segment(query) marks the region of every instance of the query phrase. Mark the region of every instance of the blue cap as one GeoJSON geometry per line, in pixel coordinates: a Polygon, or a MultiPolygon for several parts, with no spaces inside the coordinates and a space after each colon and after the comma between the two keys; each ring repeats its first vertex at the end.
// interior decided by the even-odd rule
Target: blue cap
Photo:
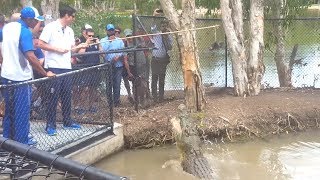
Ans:
{"type": "Polygon", "coordinates": [[[107,31],[112,30],[116,29],[115,28],[113,24],[108,24],[106,27],[106,29],[107,31]]]}
{"type": "Polygon", "coordinates": [[[39,15],[39,13],[37,9],[33,7],[26,7],[22,9],[20,13],[21,13],[21,18],[30,18],[35,19],[39,21],[44,21],[44,17],[39,15]]]}

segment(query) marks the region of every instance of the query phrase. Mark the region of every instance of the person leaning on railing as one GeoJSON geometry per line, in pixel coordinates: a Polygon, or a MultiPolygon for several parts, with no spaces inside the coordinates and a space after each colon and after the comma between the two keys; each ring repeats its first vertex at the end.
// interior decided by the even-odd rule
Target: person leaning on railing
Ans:
{"type": "MultiPolygon", "coordinates": [[[[84,43],[75,46],[74,32],[69,26],[75,20],[75,16],[76,10],[68,6],[63,6],[59,8],[60,18],[57,20],[50,23],[45,26],[41,35],[39,44],[40,48],[46,51],[45,68],[57,74],[66,73],[72,71],[71,60],[71,51],[77,52],[82,48],[86,48],[87,45],[84,43]]],[[[72,77],[68,76],[49,82],[48,84],[47,91],[46,95],[47,105],[46,109],[47,121],[46,131],[49,136],[53,136],[57,134],[56,127],[56,112],[59,98],[61,99],[63,119],[63,129],[80,129],[81,127],[75,120],[71,119],[71,109],[72,87],[72,77]]]]}
{"type": "MultiPolygon", "coordinates": [[[[112,72],[113,80],[112,78],[113,84],[112,82],[114,104],[111,104],[111,97],[107,97],[109,98],[109,104],[110,106],[114,105],[116,107],[120,106],[120,88],[123,70],[123,66],[126,66],[125,67],[128,72],[128,76],[131,77],[133,76],[130,71],[129,66],[127,62],[127,56],[123,53],[109,53],[105,55],[105,62],[108,62],[112,64],[112,68],[113,68],[112,72]]],[[[107,24],[106,29],[107,33],[106,37],[101,39],[101,44],[104,51],[123,49],[125,47],[123,41],[115,36],[115,28],[113,24],[107,24]]]]}
{"type": "MultiPolygon", "coordinates": [[[[75,101],[76,106],[75,109],[76,113],[80,115],[87,113],[85,112],[93,113],[97,112],[98,108],[94,106],[94,102],[98,101],[98,87],[101,81],[100,72],[96,70],[94,71],[90,71],[84,76],[82,73],[81,77],[76,76],[75,82],[76,80],[77,92],[78,96],[75,101]],[[87,91],[88,88],[88,93],[87,91]]],[[[99,44],[99,39],[95,37],[95,33],[93,29],[86,29],[86,33],[85,37],[86,39],[85,43],[89,45],[87,48],[80,49],[78,53],[92,52],[101,51],[102,49],[100,42],[99,44]]],[[[90,55],[86,55],[82,57],[78,64],[88,67],[100,64],[100,54],[92,54],[90,55]]]]}
{"type": "MultiPolygon", "coordinates": [[[[158,35],[152,36],[151,40],[154,45],[156,49],[153,50],[152,55],[151,69],[152,71],[152,81],[151,83],[152,95],[155,102],[162,101],[164,100],[164,90],[166,71],[167,65],[169,64],[170,60],[170,56],[168,55],[168,51],[172,49],[172,47],[173,39],[171,35],[167,34],[161,34],[163,35],[158,35]],[[159,92],[158,89],[158,85],[159,87],[159,92]]],[[[160,24],[160,30],[157,29],[157,25],[152,26],[151,29],[152,33],[162,33],[167,32],[169,31],[168,26],[169,25],[167,20],[162,20],[160,24]]],[[[162,15],[161,14],[157,8],[154,12],[154,16],[157,16],[162,15]]]]}
{"type": "MultiPolygon", "coordinates": [[[[50,71],[47,72],[43,69],[34,53],[34,48],[32,38],[32,33],[28,28],[34,28],[38,21],[43,21],[44,19],[34,7],[26,7],[21,10],[21,19],[16,22],[12,22],[5,25],[3,29],[3,36],[2,49],[3,61],[1,71],[1,82],[5,85],[27,81],[32,79],[32,69],[34,69],[43,76],[51,77],[56,75],[50,71]]],[[[6,107],[4,120],[3,121],[3,128],[4,126],[3,136],[25,144],[33,145],[36,142],[30,141],[28,137],[30,125],[29,121],[30,117],[30,106],[31,90],[30,85],[24,85],[11,88],[2,89],[2,92],[5,98],[6,107]]]]}

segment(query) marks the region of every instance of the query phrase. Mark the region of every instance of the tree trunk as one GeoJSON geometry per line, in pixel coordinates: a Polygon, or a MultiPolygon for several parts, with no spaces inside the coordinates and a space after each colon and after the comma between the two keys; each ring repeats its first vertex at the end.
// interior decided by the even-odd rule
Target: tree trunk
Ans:
{"type": "MultiPolygon", "coordinates": [[[[176,36],[178,39],[178,45],[180,50],[181,56],[181,61],[184,80],[185,102],[187,107],[190,112],[200,111],[204,109],[205,102],[203,85],[202,82],[202,78],[200,70],[199,59],[197,45],[196,40],[195,31],[187,31],[180,33],[176,36]]],[[[182,13],[180,16],[176,10],[172,1],[164,0],[160,0],[161,6],[163,9],[165,14],[171,25],[171,29],[176,30],[186,30],[195,28],[195,0],[186,0],[182,2],[182,13]]]]}
{"type": "Polygon", "coordinates": [[[250,93],[248,88],[249,84],[247,74],[247,62],[246,51],[244,43],[243,26],[243,19],[242,4],[241,0],[220,0],[221,11],[222,15],[223,24],[227,39],[228,47],[230,50],[232,61],[233,80],[234,84],[234,94],[237,96],[244,96],[250,93]]]}
{"type": "Polygon", "coordinates": [[[32,1],[33,0],[20,0],[20,4],[24,7],[31,6],[32,7],[33,6],[32,1]]]}
{"type": "Polygon", "coordinates": [[[260,93],[261,83],[264,74],[265,68],[263,63],[264,41],[264,10],[263,1],[265,0],[253,0],[252,2],[251,0],[250,17],[250,52],[248,62],[248,67],[247,72],[249,84],[249,95],[257,95],[260,93]]]}
{"type": "Polygon", "coordinates": [[[46,24],[55,20],[59,18],[59,4],[60,0],[42,0],[41,3],[41,7],[42,11],[46,18],[45,22],[46,24]]]}
{"type": "MultiPolygon", "coordinates": [[[[283,20],[276,20],[273,25],[275,38],[276,40],[276,47],[275,56],[274,58],[276,63],[278,75],[279,83],[280,83],[280,87],[292,87],[291,76],[291,68],[293,67],[289,67],[289,63],[287,61],[286,63],[285,50],[284,40],[285,36],[285,32],[283,28],[283,20]]],[[[280,19],[284,17],[281,11],[284,6],[284,1],[282,0],[276,0],[275,10],[274,15],[275,13],[275,18],[280,19]]]]}

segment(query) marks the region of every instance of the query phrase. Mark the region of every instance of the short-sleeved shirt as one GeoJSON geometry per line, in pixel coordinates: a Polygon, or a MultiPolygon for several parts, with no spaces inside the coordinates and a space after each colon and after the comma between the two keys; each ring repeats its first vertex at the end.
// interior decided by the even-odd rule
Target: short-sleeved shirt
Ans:
{"type": "MultiPolygon", "coordinates": [[[[99,64],[100,62],[100,55],[98,54],[90,54],[92,55],[88,55],[81,57],[82,62],[80,63],[83,64],[99,64]]],[[[90,46],[86,48],[85,52],[88,52],[99,51],[99,46],[97,45],[90,45],[90,46]]]]}
{"type": "Polygon", "coordinates": [[[0,42],[2,42],[3,41],[2,28],[0,28],[0,42]]]}
{"type": "Polygon", "coordinates": [[[15,81],[23,81],[28,80],[32,78],[32,68],[29,63],[24,54],[29,51],[34,51],[34,49],[32,37],[32,33],[29,29],[27,24],[24,21],[20,20],[17,22],[12,22],[5,25],[3,29],[2,53],[3,59],[1,76],[7,79],[15,81]]]}
{"type": "MultiPolygon", "coordinates": [[[[106,38],[101,39],[100,44],[101,42],[102,49],[105,51],[115,50],[122,49],[125,47],[123,41],[121,39],[117,38],[116,38],[111,41],[110,42],[108,37],[104,37],[106,38]]],[[[107,54],[106,54],[105,58],[105,62],[112,62],[113,58],[116,56],[122,56],[125,54],[123,53],[111,53],[107,54]]],[[[116,67],[123,67],[123,62],[120,60],[119,60],[113,65],[116,67]]]]}
{"type": "Polygon", "coordinates": [[[75,44],[74,32],[71,28],[67,26],[65,27],[62,26],[60,21],[59,19],[53,22],[52,22],[45,26],[41,34],[39,39],[45,42],[54,47],[70,50],[69,52],[63,54],[55,53],[57,52],[47,51],[46,54],[46,58],[44,66],[46,68],[72,69],[71,62],[71,49],[75,44]]]}
{"type": "MultiPolygon", "coordinates": [[[[162,35],[155,35],[151,40],[154,45],[156,49],[153,50],[152,53],[153,56],[158,58],[162,58],[166,57],[169,49],[168,50],[165,46],[166,43],[171,46],[172,46],[173,42],[173,39],[171,35],[168,35],[168,42],[163,42],[164,39],[162,35]]],[[[156,26],[152,26],[151,29],[152,33],[160,33],[156,28],[158,27],[156,26]]]]}
{"type": "Polygon", "coordinates": [[[36,48],[34,52],[35,55],[39,60],[44,58],[44,54],[42,50],[40,48],[36,48]]]}

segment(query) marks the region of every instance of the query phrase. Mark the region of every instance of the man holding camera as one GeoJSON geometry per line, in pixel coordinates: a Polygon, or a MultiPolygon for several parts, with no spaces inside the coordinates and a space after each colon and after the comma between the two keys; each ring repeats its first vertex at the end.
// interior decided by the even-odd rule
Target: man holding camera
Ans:
{"type": "MultiPolygon", "coordinates": [[[[97,87],[99,86],[101,78],[100,77],[100,72],[98,71],[90,71],[88,75],[90,76],[82,76],[77,77],[79,80],[77,85],[78,89],[78,93],[80,97],[77,98],[76,109],[76,113],[80,114],[84,114],[86,112],[94,113],[98,110],[94,107],[94,103],[97,99],[98,98],[98,94],[97,87]],[[88,107],[84,110],[83,104],[88,107]]],[[[86,38],[86,39],[85,43],[88,44],[88,47],[84,49],[79,49],[79,53],[91,52],[95,51],[99,51],[103,50],[99,42],[99,39],[95,37],[95,34],[93,29],[89,28],[90,29],[86,29],[86,33],[84,37],[86,38]]],[[[92,55],[88,55],[81,57],[81,61],[77,63],[82,67],[88,67],[92,66],[97,65],[100,63],[100,55],[98,54],[90,54],[92,55]]]]}

